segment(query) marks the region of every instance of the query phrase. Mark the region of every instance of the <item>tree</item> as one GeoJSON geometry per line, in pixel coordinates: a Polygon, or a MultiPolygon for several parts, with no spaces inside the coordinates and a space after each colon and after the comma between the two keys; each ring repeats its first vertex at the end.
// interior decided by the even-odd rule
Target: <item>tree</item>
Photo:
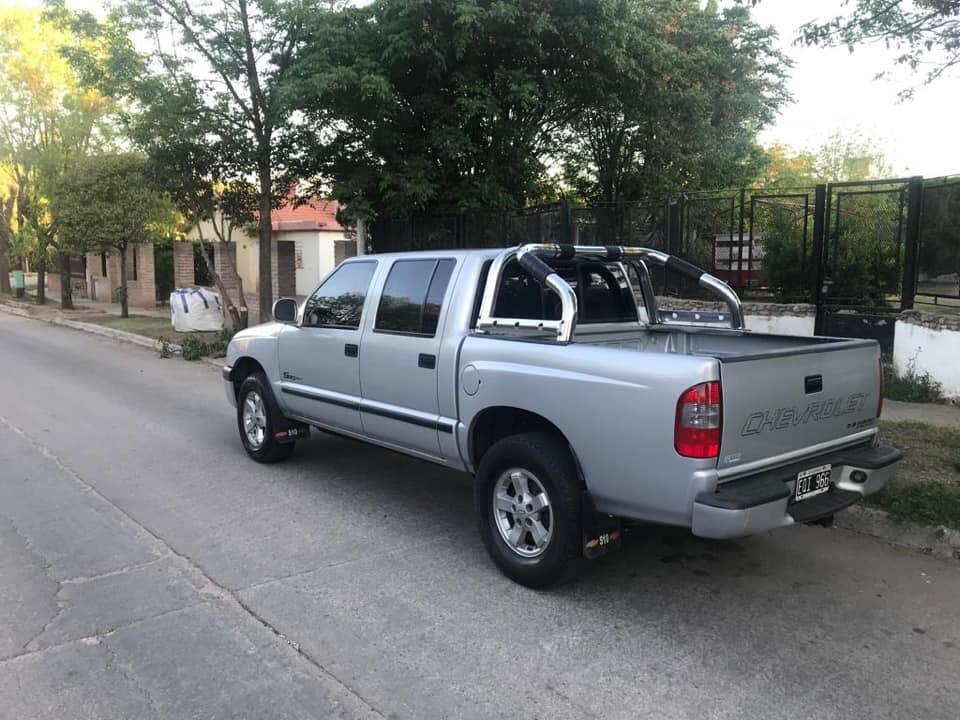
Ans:
{"type": "MultiPolygon", "coordinates": [[[[851,13],[836,16],[824,22],[809,22],[801,28],[800,41],[809,45],[846,45],[852,52],[857,44],[869,42],[882,42],[900,52],[894,61],[915,71],[924,66],[930,66],[925,75],[926,84],[934,81],[960,62],[960,0],[853,0],[851,13]]],[[[900,94],[907,97],[913,93],[911,88],[900,94]]]]}
{"type": "MultiPolygon", "coordinates": [[[[901,212],[899,189],[891,185],[891,192],[885,194],[880,186],[874,194],[848,194],[832,209],[830,250],[832,297],[881,305],[887,296],[898,289],[897,262],[893,249],[901,212]]],[[[845,182],[889,177],[890,167],[876,142],[868,138],[853,138],[835,133],[817,150],[794,153],[782,146],[775,146],[767,150],[768,163],[759,183],[762,187],[800,188],[822,182],[845,182]]],[[[761,228],[764,252],[763,267],[767,279],[782,297],[792,299],[802,296],[811,283],[808,271],[812,266],[809,232],[813,225],[804,216],[804,205],[792,198],[765,198],[756,203],[753,216],[754,228],[761,228]],[[804,258],[804,227],[808,230],[806,249],[808,257],[804,258]]]]}
{"type": "MultiPolygon", "coordinates": [[[[271,264],[272,211],[278,200],[286,194],[291,116],[282,94],[301,38],[305,16],[314,4],[300,0],[124,0],[128,17],[153,43],[151,54],[155,76],[147,83],[133,83],[131,90],[143,105],[158,112],[169,105],[172,118],[199,125],[205,142],[216,149],[223,167],[230,167],[235,173],[230,182],[255,178],[259,245],[260,317],[270,317],[273,296],[271,264]]],[[[176,121],[159,124],[173,134],[156,138],[177,146],[180,133],[176,121]]]]}
{"type": "Polygon", "coordinates": [[[686,189],[730,187],[746,183],[759,169],[763,156],[755,141],[758,130],[772,121],[779,107],[789,98],[783,86],[790,61],[775,48],[776,32],[751,22],[747,8],[735,7],[719,11],[714,3],[701,4],[693,0],[660,0],[652,2],[629,2],[618,5],[622,12],[600,36],[599,52],[604,56],[589,85],[592,95],[571,126],[568,141],[571,152],[566,159],[567,178],[585,199],[604,202],[659,197],[686,189]]]}
{"type": "Polygon", "coordinates": [[[543,193],[543,182],[551,157],[559,148],[560,133],[580,110],[584,87],[594,79],[590,71],[594,55],[591,47],[608,14],[622,0],[563,0],[547,3],[429,0],[376,0],[370,5],[311,15],[288,94],[294,107],[304,114],[304,175],[316,175],[352,216],[369,217],[418,211],[451,212],[515,206],[543,193]]]}
{"type": "MultiPolygon", "coordinates": [[[[103,49],[96,42],[75,33],[66,25],[34,9],[12,7],[0,9],[0,160],[11,175],[16,188],[13,216],[7,218],[6,233],[13,240],[32,245],[38,274],[37,302],[45,303],[45,276],[51,260],[58,259],[61,279],[61,307],[72,308],[69,258],[74,249],[62,243],[57,231],[57,219],[49,208],[49,195],[61,175],[81,156],[110,144],[114,106],[109,97],[84,83],[67,58],[70,51],[82,49],[92,66],[104,59],[103,49]]],[[[72,16],[63,7],[57,9],[62,20],[72,16]]]]}
{"type": "Polygon", "coordinates": [[[143,155],[120,153],[89,156],[78,160],[59,180],[52,195],[52,209],[58,220],[59,232],[70,246],[88,252],[117,251],[120,262],[120,286],[118,290],[122,318],[129,315],[127,288],[127,257],[130,246],[172,238],[177,218],[170,200],[151,186],[146,172],[147,162],[143,155]]]}
{"type": "MultiPolygon", "coordinates": [[[[186,231],[193,231],[201,246],[201,256],[209,274],[221,295],[225,321],[228,327],[236,330],[247,326],[248,318],[241,276],[236,273],[239,283],[237,299],[231,296],[214,264],[212,242],[231,243],[236,229],[256,223],[257,189],[250,183],[236,177],[242,173],[231,166],[229,154],[221,153],[219,144],[208,142],[215,129],[205,126],[210,119],[205,114],[180,113],[175,103],[184,99],[182,94],[165,103],[152,101],[129,125],[131,137],[148,155],[150,160],[148,170],[156,185],[165,189],[184,218],[186,231]]],[[[155,86],[162,91],[163,82],[155,86]]]]}

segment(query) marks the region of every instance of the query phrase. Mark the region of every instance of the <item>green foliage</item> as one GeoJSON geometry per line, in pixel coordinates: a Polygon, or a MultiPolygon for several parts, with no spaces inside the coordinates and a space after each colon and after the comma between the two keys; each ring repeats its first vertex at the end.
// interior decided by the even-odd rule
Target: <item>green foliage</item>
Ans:
{"type": "MultiPolygon", "coordinates": [[[[808,23],[801,28],[801,40],[808,45],[845,45],[852,51],[858,43],[881,42],[899,52],[894,62],[916,71],[922,68],[926,69],[925,82],[932,82],[960,62],[960,2],[956,0],[853,0],[851,11],[845,15],[838,15],[828,20],[808,23]]],[[[912,89],[907,89],[900,94],[908,98],[912,93],[912,89]]]]}
{"type": "MultiPolygon", "coordinates": [[[[828,262],[829,296],[857,303],[885,305],[888,297],[900,292],[895,240],[902,220],[899,186],[892,186],[886,194],[880,185],[878,194],[864,195],[834,194],[832,202],[828,262]]],[[[758,182],[763,187],[800,188],[823,182],[844,182],[888,176],[890,169],[883,154],[874,140],[847,137],[837,133],[816,151],[794,153],[780,146],[768,149],[766,167],[758,182]]],[[[786,201],[765,201],[757,204],[754,225],[761,232],[764,251],[764,274],[783,298],[795,298],[810,288],[812,221],[807,217],[806,258],[804,254],[804,215],[802,205],[791,205],[786,201]]]]}
{"type": "Polygon", "coordinates": [[[719,11],[716,4],[662,0],[658,2],[615,4],[622,11],[599,36],[595,69],[588,79],[584,110],[572,121],[567,139],[569,152],[564,158],[567,181],[586,199],[604,201],[658,197],[686,189],[720,188],[748,184],[762,166],[763,154],[755,141],[757,130],[772,121],[779,107],[790,98],[784,88],[790,60],[775,48],[776,32],[752,23],[747,9],[739,6],[719,11]]]}
{"type": "Polygon", "coordinates": [[[960,490],[937,482],[925,482],[911,485],[894,491],[887,489],[867,499],[869,503],[886,510],[893,518],[901,522],[905,521],[936,526],[944,526],[960,529],[960,490]]]}
{"type": "Polygon", "coordinates": [[[901,401],[934,403],[943,402],[942,385],[931,377],[928,372],[918,372],[916,366],[916,356],[908,364],[905,373],[899,374],[893,366],[886,366],[884,376],[884,396],[889,399],[901,401]]]}
{"type": "Polygon", "coordinates": [[[227,347],[233,334],[230,330],[224,329],[217,338],[211,341],[206,341],[193,335],[187,335],[181,343],[183,360],[195,361],[205,357],[224,357],[227,347]]]}
{"type": "MultiPolygon", "coordinates": [[[[16,207],[14,213],[4,213],[5,232],[14,252],[21,256],[30,256],[32,267],[45,272],[56,256],[79,251],[58,231],[58,218],[50,207],[50,196],[65,171],[87,154],[109,146],[115,133],[116,107],[110,96],[86,82],[87,78],[68,61],[69,53],[83,53],[89,71],[102,66],[106,62],[103,45],[76,32],[71,22],[76,17],[59,5],[51,15],[35,8],[12,6],[0,8],[0,107],[3,111],[0,120],[0,171],[4,184],[16,190],[16,207]]],[[[65,306],[69,306],[69,292],[65,290],[61,296],[65,306]]],[[[43,299],[43,285],[38,288],[38,301],[43,299]]]]}
{"type": "Polygon", "coordinates": [[[146,159],[139,154],[119,153],[90,156],[79,160],[58,182],[52,197],[52,208],[58,220],[59,232],[70,246],[82,252],[125,251],[129,245],[169,239],[175,229],[176,216],[169,199],[151,185],[145,173],[146,159]]]}

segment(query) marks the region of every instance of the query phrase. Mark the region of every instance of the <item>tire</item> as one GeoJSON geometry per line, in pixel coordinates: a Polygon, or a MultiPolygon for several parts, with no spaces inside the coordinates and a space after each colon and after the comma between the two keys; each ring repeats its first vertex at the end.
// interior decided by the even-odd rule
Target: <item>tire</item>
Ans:
{"type": "Polygon", "coordinates": [[[237,424],[242,443],[246,452],[253,460],[263,463],[279,462],[290,457],[294,451],[295,443],[279,443],[274,439],[273,430],[279,419],[279,412],[266,379],[263,373],[254,373],[246,378],[241,385],[237,400],[237,424]],[[245,415],[248,411],[252,416],[257,430],[247,431],[245,415]]]}
{"type": "Polygon", "coordinates": [[[482,541],[492,559],[504,575],[522,585],[533,588],[542,588],[573,580],[582,561],[581,510],[581,485],[572,455],[566,442],[556,434],[545,432],[532,432],[507,437],[494,444],[482,457],[475,480],[474,496],[482,541]],[[528,492],[518,492],[524,483],[528,492]],[[516,502],[518,498],[529,502],[516,502]]]}
{"type": "Polygon", "coordinates": [[[831,514],[809,522],[808,525],[818,526],[826,528],[830,528],[834,526],[835,516],[831,514]]]}

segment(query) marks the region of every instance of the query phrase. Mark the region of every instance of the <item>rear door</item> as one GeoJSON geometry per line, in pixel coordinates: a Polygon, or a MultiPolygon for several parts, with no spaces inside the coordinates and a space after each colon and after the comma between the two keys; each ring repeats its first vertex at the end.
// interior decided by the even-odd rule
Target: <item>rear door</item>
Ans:
{"type": "Polygon", "coordinates": [[[359,406],[361,397],[359,360],[361,344],[361,326],[367,294],[377,264],[375,260],[347,261],[338,267],[306,301],[300,325],[285,328],[279,339],[279,363],[283,401],[288,412],[322,425],[355,433],[362,433],[359,406]]]}
{"type": "Polygon", "coordinates": [[[876,343],[868,341],[842,341],[836,343],[783,352],[721,359],[723,423],[719,468],[740,471],[772,461],[787,462],[800,456],[830,449],[868,436],[876,424],[880,387],[879,349],[876,343]]]}
{"type": "Polygon", "coordinates": [[[371,437],[432,457],[441,457],[438,432],[452,432],[453,424],[439,417],[438,388],[438,359],[446,298],[457,263],[454,258],[416,258],[396,260],[389,269],[372,324],[367,322],[360,359],[361,384],[363,401],[361,415],[365,433],[371,437]]]}

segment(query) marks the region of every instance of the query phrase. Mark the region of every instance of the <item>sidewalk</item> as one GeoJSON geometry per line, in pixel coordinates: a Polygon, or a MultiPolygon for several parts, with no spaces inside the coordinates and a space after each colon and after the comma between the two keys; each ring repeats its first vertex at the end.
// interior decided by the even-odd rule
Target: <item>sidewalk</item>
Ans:
{"type": "Polygon", "coordinates": [[[949,427],[960,428],[960,408],[950,405],[945,405],[926,403],[912,403],[889,400],[884,400],[883,409],[881,419],[889,421],[905,421],[925,423],[943,427],[949,427]]]}

